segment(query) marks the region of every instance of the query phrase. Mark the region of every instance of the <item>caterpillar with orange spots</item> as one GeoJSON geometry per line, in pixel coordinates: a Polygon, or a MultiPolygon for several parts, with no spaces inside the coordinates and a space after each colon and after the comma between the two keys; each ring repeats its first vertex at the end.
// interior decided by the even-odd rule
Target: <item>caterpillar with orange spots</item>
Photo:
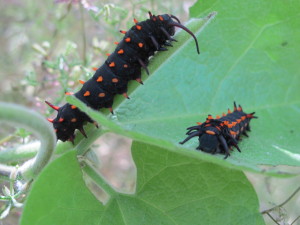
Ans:
{"type": "MultiPolygon", "coordinates": [[[[73,95],[90,107],[97,110],[104,108],[108,108],[113,113],[112,107],[113,103],[113,99],[116,94],[122,94],[127,98],[129,98],[127,94],[127,85],[130,80],[135,80],[142,84],[141,75],[141,68],[144,68],[149,75],[147,67],[149,57],[154,55],[155,51],[163,51],[168,49],[164,46],[172,46],[171,41],[177,41],[171,37],[175,34],[175,27],[179,27],[187,32],[194,38],[198,54],[200,53],[197,40],[193,33],[187,28],[181,24],[178,18],[169,14],[165,14],[156,16],[149,13],[149,19],[139,22],[134,18],[135,25],[131,27],[128,31],[119,31],[125,35],[123,39],[118,43],[114,52],[110,54],[104,64],[98,68],[92,78],[85,82],[81,81],[83,84],[82,89],[73,95]]],[[[83,128],[83,123],[88,122],[94,123],[92,119],[73,105],[67,103],[61,107],[55,106],[47,101],[45,101],[50,107],[58,111],[56,119],[48,119],[53,125],[58,139],[62,141],[74,141],[75,135],[74,133],[77,128],[86,138],[86,134],[83,128]]]]}
{"type": "Polygon", "coordinates": [[[240,105],[237,107],[234,101],[234,111],[232,112],[228,108],[228,114],[223,113],[222,117],[218,116],[214,119],[210,114],[204,123],[196,123],[199,125],[186,128],[189,132],[185,133],[189,136],[179,144],[183,144],[192,138],[198,136],[199,138],[199,146],[195,149],[201,150],[205,152],[213,154],[218,153],[225,154],[225,160],[230,154],[229,150],[233,145],[241,153],[240,149],[238,146],[238,141],[240,140],[240,136],[244,135],[248,137],[246,131],[250,131],[250,126],[249,124],[252,118],[258,118],[254,116],[255,112],[249,114],[245,113],[240,105]]]}

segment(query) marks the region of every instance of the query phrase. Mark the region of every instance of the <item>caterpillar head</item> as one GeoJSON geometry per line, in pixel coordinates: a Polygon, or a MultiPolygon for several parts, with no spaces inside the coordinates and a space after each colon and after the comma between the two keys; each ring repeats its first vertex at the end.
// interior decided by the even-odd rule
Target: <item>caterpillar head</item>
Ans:
{"type": "Polygon", "coordinates": [[[86,115],[68,103],[61,107],[55,106],[47,101],[45,101],[49,106],[58,112],[58,113],[55,119],[48,119],[48,121],[52,123],[58,140],[60,140],[64,142],[66,141],[70,141],[73,143],[75,136],[74,132],[77,128],[86,138],[85,130],[84,132],[83,126],[83,122],[85,121],[89,121],[89,120],[86,115]]]}
{"type": "Polygon", "coordinates": [[[203,135],[199,137],[199,140],[200,144],[198,148],[197,149],[201,150],[208,153],[213,153],[217,152],[217,151],[219,147],[219,141],[217,136],[212,134],[204,133],[203,135]]]}

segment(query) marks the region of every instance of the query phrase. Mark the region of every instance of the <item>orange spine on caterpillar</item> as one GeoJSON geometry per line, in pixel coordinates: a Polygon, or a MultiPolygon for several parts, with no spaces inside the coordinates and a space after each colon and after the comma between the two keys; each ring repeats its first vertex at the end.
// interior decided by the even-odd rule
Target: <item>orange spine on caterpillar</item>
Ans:
{"type": "Polygon", "coordinates": [[[221,117],[217,115],[215,120],[210,114],[204,123],[196,123],[199,125],[186,128],[189,132],[185,133],[189,136],[179,144],[183,144],[189,140],[194,137],[199,137],[199,145],[196,149],[209,153],[213,154],[218,153],[225,154],[225,160],[230,154],[229,150],[233,145],[240,153],[240,149],[238,146],[238,141],[240,140],[240,136],[243,135],[248,136],[246,132],[251,130],[249,124],[252,118],[258,118],[254,114],[254,112],[249,114],[245,113],[240,105],[237,107],[234,101],[234,109],[232,113],[229,108],[227,114],[223,113],[221,117]]]}
{"type": "MultiPolygon", "coordinates": [[[[130,80],[135,80],[142,84],[141,75],[141,67],[149,74],[147,66],[149,57],[153,55],[157,51],[162,51],[167,50],[164,46],[172,46],[171,42],[176,40],[172,38],[175,32],[175,27],[179,27],[187,32],[194,38],[198,54],[200,53],[197,40],[193,33],[189,29],[182,25],[177,17],[169,14],[160,15],[156,16],[149,12],[149,19],[139,22],[134,18],[135,25],[131,27],[128,31],[120,31],[125,37],[119,42],[114,42],[117,46],[115,50],[112,54],[107,54],[108,58],[104,64],[98,68],[94,68],[95,72],[92,78],[86,81],[79,81],[84,86],[73,95],[90,107],[97,110],[103,108],[108,108],[113,114],[112,104],[113,106],[113,99],[116,94],[122,94],[125,98],[129,99],[127,92],[127,85],[130,80]]],[[[86,122],[94,123],[93,120],[75,106],[68,103],[60,107],[53,105],[46,101],[49,106],[58,112],[56,119],[48,119],[53,125],[58,139],[62,141],[74,141],[75,135],[74,133],[77,128],[86,138],[86,134],[82,126],[86,122]]],[[[73,93],[67,91],[66,95],[72,95],[73,93]]]]}

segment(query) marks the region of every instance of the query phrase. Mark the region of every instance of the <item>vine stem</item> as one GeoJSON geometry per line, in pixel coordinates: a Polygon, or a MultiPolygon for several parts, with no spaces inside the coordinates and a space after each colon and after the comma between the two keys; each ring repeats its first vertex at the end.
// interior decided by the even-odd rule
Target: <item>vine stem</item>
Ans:
{"type": "MultiPolygon", "coordinates": [[[[56,142],[56,138],[52,127],[46,119],[36,112],[19,105],[8,103],[0,102],[0,122],[8,123],[17,127],[22,127],[34,133],[41,141],[41,145],[39,150],[37,154],[33,159],[29,160],[22,165],[18,169],[18,173],[22,174],[22,178],[28,181],[36,177],[44,167],[48,163],[55,148],[56,142]]],[[[6,167],[6,172],[13,173],[16,167],[6,167]]]]}
{"type": "Polygon", "coordinates": [[[261,214],[268,214],[269,212],[274,210],[274,209],[282,207],[284,205],[289,201],[300,191],[300,187],[298,187],[292,194],[292,195],[288,197],[285,201],[278,205],[266,210],[262,211],[261,214]]]}
{"type": "Polygon", "coordinates": [[[111,187],[105,179],[105,178],[100,175],[100,174],[96,172],[92,165],[88,162],[88,160],[83,159],[83,161],[84,165],[82,169],[84,173],[86,173],[96,184],[108,194],[111,198],[118,194],[117,193],[115,189],[111,187]]]}

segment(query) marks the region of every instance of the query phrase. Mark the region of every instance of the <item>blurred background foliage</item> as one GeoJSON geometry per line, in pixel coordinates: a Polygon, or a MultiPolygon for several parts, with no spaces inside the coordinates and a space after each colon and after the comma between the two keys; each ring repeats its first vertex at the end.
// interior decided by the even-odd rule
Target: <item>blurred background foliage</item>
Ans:
{"type": "Polygon", "coordinates": [[[105,53],[112,51],[115,47],[113,43],[121,39],[122,35],[118,30],[132,27],[132,18],[145,19],[149,10],[158,13],[170,12],[185,20],[188,14],[188,8],[192,5],[193,1],[178,2],[174,1],[124,1],[116,0],[112,1],[80,0],[35,1],[29,0],[19,1],[15,0],[9,1],[1,0],[2,12],[0,16],[1,24],[1,34],[0,39],[2,52],[0,60],[0,76],[1,80],[0,89],[0,100],[14,102],[40,109],[42,113],[46,108],[43,103],[44,98],[53,97],[57,102],[61,100],[65,91],[70,91],[76,89],[78,78],[90,77],[93,68],[101,65],[106,57],[105,53]]]}

